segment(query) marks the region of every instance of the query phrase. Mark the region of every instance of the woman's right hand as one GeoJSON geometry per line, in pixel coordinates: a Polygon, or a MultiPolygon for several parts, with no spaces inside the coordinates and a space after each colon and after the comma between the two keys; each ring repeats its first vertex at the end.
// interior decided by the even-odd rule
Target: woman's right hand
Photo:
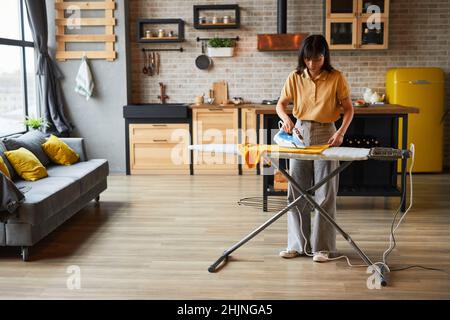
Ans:
{"type": "Polygon", "coordinates": [[[283,119],[283,122],[282,129],[286,132],[290,134],[291,134],[293,129],[295,126],[292,120],[288,117],[285,119],[283,119]]]}

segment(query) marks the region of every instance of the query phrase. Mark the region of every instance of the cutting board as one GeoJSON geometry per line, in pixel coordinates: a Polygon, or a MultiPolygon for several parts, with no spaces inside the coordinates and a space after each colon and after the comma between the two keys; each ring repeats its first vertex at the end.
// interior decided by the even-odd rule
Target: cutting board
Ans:
{"type": "Polygon", "coordinates": [[[213,85],[214,96],[215,100],[214,99],[214,104],[227,104],[228,102],[228,89],[227,82],[225,81],[221,81],[217,82],[214,82],[213,85]]]}

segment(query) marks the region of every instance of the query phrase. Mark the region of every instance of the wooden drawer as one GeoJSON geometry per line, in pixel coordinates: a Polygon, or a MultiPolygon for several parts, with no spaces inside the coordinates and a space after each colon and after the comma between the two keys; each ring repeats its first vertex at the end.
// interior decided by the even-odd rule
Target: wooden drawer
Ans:
{"type": "Polygon", "coordinates": [[[130,138],[132,142],[159,143],[178,143],[181,139],[189,136],[189,124],[130,124],[130,138]]]}
{"type": "Polygon", "coordinates": [[[130,136],[130,174],[189,174],[190,154],[188,147],[190,143],[189,124],[130,124],[129,130],[130,136]]]}
{"type": "Polygon", "coordinates": [[[130,166],[132,174],[161,173],[170,173],[167,171],[184,171],[187,175],[189,172],[189,150],[187,150],[187,145],[183,145],[168,143],[164,144],[156,143],[135,143],[132,148],[132,152],[130,155],[130,166]]]}

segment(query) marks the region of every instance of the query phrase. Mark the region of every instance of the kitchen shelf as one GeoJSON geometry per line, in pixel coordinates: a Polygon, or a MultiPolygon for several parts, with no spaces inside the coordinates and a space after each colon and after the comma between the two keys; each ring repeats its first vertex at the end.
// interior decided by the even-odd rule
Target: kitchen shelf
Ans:
{"type": "Polygon", "coordinates": [[[179,43],[185,41],[184,28],[184,21],[181,19],[139,19],[137,23],[138,37],[137,41],[140,43],[179,43]],[[151,29],[147,25],[177,25],[177,33],[175,36],[171,37],[166,36],[162,37],[155,37],[157,36],[147,37],[145,35],[145,31],[150,30],[154,33],[157,33],[158,29],[151,29]]]}
{"type": "Polygon", "coordinates": [[[213,27],[228,26],[234,26],[235,28],[236,24],[234,23],[202,23],[201,26],[206,27],[211,27],[215,26],[213,27]]]}
{"type": "Polygon", "coordinates": [[[144,38],[140,38],[140,40],[178,40],[178,37],[142,37],[144,38]]]}
{"type": "Polygon", "coordinates": [[[240,9],[239,5],[194,5],[193,10],[194,20],[193,18],[194,24],[194,29],[236,29],[240,28],[240,9]],[[201,15],[200,14],[201,11],[234,11],[234,18],[232,15],[231,20],[233,22],[227,23],[220,22],[214,23],[208,22],[200,23],[199,19],[201,15]]]}

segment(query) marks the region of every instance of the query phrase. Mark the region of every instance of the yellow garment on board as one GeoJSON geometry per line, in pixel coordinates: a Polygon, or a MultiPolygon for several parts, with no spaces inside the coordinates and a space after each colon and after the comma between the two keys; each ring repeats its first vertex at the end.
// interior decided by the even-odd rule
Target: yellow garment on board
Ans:
{"type": "Polygon", "coordinates": [[[260,145],[242,144],[238,144],[239,151],[244,159],[247,168],[251,169],[256,167],[260,160],[261,155],[265,152],[274,153],[285,153],[308,154],[321,154],[325,150],[331,146],[329,144],[308,146],[300,149],[281,147],[277,145],[260,145]]]}

